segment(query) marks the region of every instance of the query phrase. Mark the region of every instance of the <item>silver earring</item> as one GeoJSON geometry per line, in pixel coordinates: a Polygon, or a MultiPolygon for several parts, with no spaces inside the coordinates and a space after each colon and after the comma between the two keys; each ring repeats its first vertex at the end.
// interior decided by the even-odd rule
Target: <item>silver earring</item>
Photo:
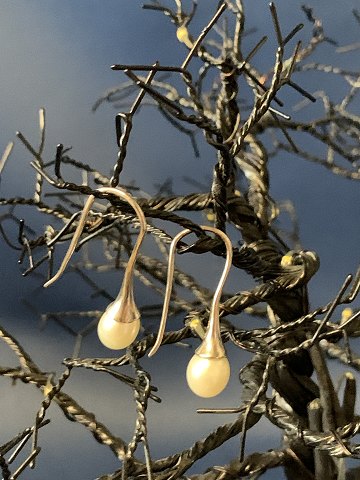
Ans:
{"type": "MultiPolygon", "coordinates": [[[[227,253],[225,266],[218,285],[215,291],[211,307],[208,325],[204,338],[188,365],[186,375],[188,384],[191,390],[197,395],[203,397],[212,397],[217,395],[224,390],[229,380],[230,374],[230,365],[221,339],[220,330],[219,307],[222,290],[232,263],[232,246],[229,237],[223,232],[213,227],[207,226],[201,226],[202,229],[212,232],[219,236],[225,243],[227,253]]],[[[168,268],[167,282],[162,315],[157,340],[149,353],[149,357],[155,354],[161,344],[165,329],[172,287],[172,282],[174,270],[174,260],[177,243],[185,236],[192,232],[186,229],[175,236],[170,246],[168,268]]]]}
{"type": "MultiPolygon", "coordinates": [[[[140,314],[135,304],[133,292],[133,272],[137,254],[145,235],[147,228],[147,224],[143,211],[133,197],[128,193],[117,188],[103,187],[98,189],[99,192],[112,194],[126,201],[132,206],[136,213],[140,224],[140,231],[133,250],[128,261],[121,287],[117,296],[113,302],[109,304],[99,321],[97,330],[100,341],[107,347],[114,350],[125,348],[131,344],[135,339],[140,329],[140,314]]],[[[86,221],[86,218],[95,199],[95,195],[90,195],[84,206],[78,225],[71,242],[69,248],[57,273],[48,281],[43,286],[47,287],[56,281],[63,273],[76,247],[86,221]]]]}

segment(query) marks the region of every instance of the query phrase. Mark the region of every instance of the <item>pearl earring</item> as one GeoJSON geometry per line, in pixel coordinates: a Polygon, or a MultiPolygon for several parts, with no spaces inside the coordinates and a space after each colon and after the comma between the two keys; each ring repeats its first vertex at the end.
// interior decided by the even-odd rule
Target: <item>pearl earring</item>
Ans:
{"type": "MultiPolygon", "coordinates": [[[[105,187],[101,187],[96,191],[112,194],[127,202],[132,206],[136,213],[140,224],[140,231],[136,242],[127,264],[124,275],[123,283],[117,296],[113,302],[109,304],[99,321],[97,331],[100,340],[107,348],[115,350],[125,348],[131,344],[135,339],[140,329],[140,314],[136,306],[133,295],[133,272],[137,254],[145,235],[147,228],[146,220],[143,212],[138,204],[130,194],[117,188],[105,187]]],[[[43,286],[47,287],[56,281],[63,273],[75,249],[82,232],[88,214],[95,199],[95,195],[90,195],[84,206],[78,225],[71,242],[69,248],[57,273],[48,281],[43,286]]]]}
{"type": "MultiPolygon", "coordinates": [[[[197,395],[201,397],[207,398],[216,396],[224,390],[229,380],[230,374],[230,365],[221,338],[220,332],[219,305],[223,287],[232,263],[232,247],[231,242],[227,235],[218,229],[208,226],[200,226],[204,230],[212,232],[219,236],[225,243],[227,253],[225,266],[218,285],[215,292],[211,306],[208,326],[203,340],[188,365],[186,375],[188,384],[191,390],[197,395]]],[[[149,353],[149,357],[155,354],[161,344],[165,329],[168,310],[172,288],[172,282],[174,270],[174,258],[176,251],[176,245],[183,237],[191,233],[191,230],[187,229],[177,234],[172,241],[169,253],[168,271],[166,289],[161,321],[157,338],[155,343],[149,353]]]]}

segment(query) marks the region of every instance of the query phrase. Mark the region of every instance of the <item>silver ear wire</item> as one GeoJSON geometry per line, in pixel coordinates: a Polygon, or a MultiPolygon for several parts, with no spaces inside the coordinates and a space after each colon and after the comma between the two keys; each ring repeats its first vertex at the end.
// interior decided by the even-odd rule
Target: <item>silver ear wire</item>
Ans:
{"type": "MultiPolygon", "coordinates": [[[[98,335],[102,343],[107,347],[111,349],[118,349],[125,348],[134,341],[140,328],[140,314],[135,304],[133,296],[133,272],[138,252],[147,230],[147,223],[142,209],[130,194],[117,188],[107,187],[102,187],[98,189],[99,192],[112,194],[129,203],[134,209],[140,224],[140,231],[132,252],[128,261],[121,287],[117,296],[113,302],[109,304],[99,321],[98,328],[98,335]]],[[[43,286],[47,287],[56,281],[63,273],[75,249],[85,224],[87,216],[95,199],[95,195],[90,195],[84,206],[77,228],[61,265],[57,273],[48,281],[43,286]]]]}
{"type": "MultiPolygon", "coordinates": [[[[229,237],[222,231],[213,227],[207,226],[200,226],[204,230],[209,231],[219,236],[225,243],[227,254],[224,269],[215,292],[211,306],[208,326],[203,341],[196,351],[187,368],[187,379],[189,386],[193,392],[202,397],[211,397],[220,393],[226,386],[228,382],[230,374],[230,367],[221,338],[220,330],[219,309],[220,301],[222,290],[232,263],[232,246],[229,237]]],[[[187,229],[178,233],[174,238],[171,244],[169,254],[167,281],[162,316],[156,341],[149,353],[150,356],[154,355],[161,344],[165,329],[172,288],[172,284],[174,269],[174,259],[178,242],[192,231],[187,229]]]]}

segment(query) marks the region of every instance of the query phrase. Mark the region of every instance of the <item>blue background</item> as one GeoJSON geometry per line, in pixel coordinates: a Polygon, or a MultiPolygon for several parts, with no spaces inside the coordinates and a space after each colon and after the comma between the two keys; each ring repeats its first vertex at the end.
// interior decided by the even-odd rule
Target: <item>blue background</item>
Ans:
{"type": "MultiPolygon", "coordinates": [[[[6,1],[0,2],[0,60],[1,64],[0,127],[0,151],[20,131],[36,145],[38,141],[38,108],[45,106],[47,123],[45,158],[53,159],[56,143],[73,146],[72,156],[109,173],[118,154],[113,126],[116,110],[106,104],[93,115],[90,108],[102,92],[124,80],[123,73],[110,71],[109,66],[115,63],[152,63],[156,60],[165,65],[179,65],[187,52],[176,40],[174,27],[163,15],[141,9],[141,2],[120,0],[6,1]]],[[[302,246],[317,251],[321,260],[321,268],[310,284],[310,299],[313,307],[324,304],[334,295],[347,274],[356,270],[359,260],[359,189],[356,183],[333,175],[325,169],[282,153],[271,161],[271,194],[277,201],[291,199],[298,212],[302,246]]],[[[71,355],[74,340],[60,328],[51,323],[44,329],[39,328],[39,313],[50,311],[102,309],[106,303],[101,299],[89,299],[89,289],[71,272],[51,289],[44,291],[38,276],[21,277],[16,254],[1,241],[1,324],[17,337],[41,368],[61,372],[63,358],[71,355]]],[[[149,369],[163,401],[162,405],[151,404],[149,411],[150,443],[154,457],[170,454],[188,447],[220,423],[233,420],[232,416],[197,416],[195,409],[203,406],[236,407],[238,396],[236,372],[248,356],[231,351],[234,367],[230,386],[219,398],[206,401],[194,398],[185,385],[184,373],[189,356],[189,351],[176,347],[165,347],[154,360],[143,362],[149,369]]],[[[171,177],[175,193],[190,193],[193,189],[183,178],[185,171],[195,180],[209,186],[215,153],[200,142],[202,157],[196,159],[187,139],[170,126],[152,109],[145,107],[137,117],[121,182],[133,182],[151,195],[157,191],[157,186],[171,177]]],[[[117,469],[120,465],[109,449],[97,444],[81,426],[66,421],[54,404],[48,413],[52,423],[41,431],[40,444],[43,448],[36,470],[23,474],[27,479],[64,478],[86,480],[117,469]]],[[[135,408],[130,389],[102,375],[77,369],[64,389],[126,441],[131,438],[135,416],[135,408]]],[[[1,444],[32,423],[42,398],[39,391],[20,383],[10,388],[9,380],[1,378],[1,444]]],[[[314,0],[311,5],[323,20],[326,33],[344,45],[358,41],[359,29],[350,11],[358,6],[355,0],[334,1],[314,0]]],[[[30,155],[18,141],[2,176],[0,196],[32,196],[35,174],[29,165],[30,155]]],[[[269,11],[266,1],[245,2],[248,28],[257,27],[258,31],[246,38],[245,45],[250,49],[263,34],[269,34],[269,42],[256,57],[256,66],[265,71],[273,65],[275,40],[269,11]]],[[[305,41],[310,37],[311,27],[300,8],[302,2],[281,0],[276,3],[284,33],[298,22],[305,22],[305,27],[297,37],[305,41]]],[[[296,77],[298,82],[312,92],[325,89],[336,99],[345,93],[347,85],[334,76],[308,74],[296,77]]],[[[205,265],[204,259],[181,259],[178,266],[197,276],[209,288],[215,287],[221,262],[215,259],[205,265]]],[[[279,446],[280,435],[265,422],[261,422],[248,435],[247,452],[279,446]]],[[[335,54],[332,45],[323,44],[316,53],[313,61],[335,64],[353,70],[360,68],[359,50],[347,55],[335,54]]],[[[204,466],[229,462],[238,451],[239,443],[237,439],[200,463],[204,466]]],[[[318,114],[320,106],[308,106],[306,110],[292,113],[291,108],[302,99],[288,89],[281,96],[294,119],[318,114]]],[[[199,15],[191,30],[195,37],[213,14],[218,1],[203,1],[199,7],[199,15]]],[[[53,219],[24,208],[17,210],[38,233],[53,219]]],[[[93,333],[83,341],[81,356],[107,356],[93,333]]],[[[117,275],[95,277],[115,295],[120,280],[117,275]]],[[[229,291],[250,288],[253,282],[244,276],[239,287],[237,276],[232,275],[228,285],[229,291]]],[[[136,297],[140,304],[160,300],[138,284],[136,297]]],[[[16,361],[5,345],[0,346],[1,365],[16,365],[16,361]]],[[[281,472],[271,472],[266,478],[281,478],[281,472]]],[[[149,239],[144,247],[148,253],[153,248],[149,239]]],[[[155,319],[146,325],[154,328],[155,319]]],[[[60,262],[60,249],[55,260],[60,262]]]]}

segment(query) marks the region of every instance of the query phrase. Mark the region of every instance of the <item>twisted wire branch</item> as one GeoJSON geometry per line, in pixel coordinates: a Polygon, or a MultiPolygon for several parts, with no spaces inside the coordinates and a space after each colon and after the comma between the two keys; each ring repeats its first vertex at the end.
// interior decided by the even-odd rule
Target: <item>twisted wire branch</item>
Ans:
{"type": "MultiPolygon", "coordinates": [[[[258,282],[247,290],[225,295],[220,309],[222,340],[251,353],[252,357],[239,372],[241,392],[233,408],[200,409],[198,413],[237,414],[235,421],[218,427],[206,437],[183,451],[158,459],[151,459],[146,419],[149,398],[159,401],[149,375],[138,363],[155,343],[155,334],[147,334],[117,358],[65,358],[67,370],[50,390],[48,373],[41,371],[30,356],[6,330],[0,328],[0,336],[17,357],[19,367],[0,367],[0,375],[34,385],[46,393],[33,425],[0,448],[0,466],[4,478],[17,478],[38,456],[37,433],[53,400],[67,418],[84,426],[100,444],[106,445],[123,464],[116,472],[100,477],[104,480],[145,478],[159,480],[181,479],[196,462],[235,436],[242,434],[241,458],[190,477],[197,480],[230,480],[236,477],[257,476],[271,468],[283,466],[289,478],[317,475],[316,452],[326,452],[326,458],[360,458],[360,447],[354,438],[360,430],[360,422],[354,413],[355,381],[348,373],[343,403],[338,399],[320,350],[359,371],[360,362],[348,339],[359,335],[358,311],[338,323],[331,318],[337,306],[353,302],[360,288],[359,273],[348,293],[341,289],[331,303],[310,311],[306,287],[319,266],[319,259],[314,252],[288,248],[276,221],[282,208],[270,197],[268,159],[283,149],[320,164],[337,174],[353,180],[358,178],[360,119],[350,108],[359,90],[359,72],[307,60],[322,42],[334,43],[325,33],[321,22],[310,7],[302,7],[313,32],[306,45],[298,43],[289,58],[285,58],[286,47],[303,26],[298,24],[284,37],[274,3],[270,8],[277,44],[273,67],[263,74],[254,67],[253,58],[267,39],[263,37],[247,55],[243,51],[245,12],[242,0],[227,0],[219,4],[216,12],[197,37],[189,31],[197,8],[194,0],[190,12],[185,11],[181,0],[175,0],[172,8],[155,0],[144,8],[165,14],[176,27],[177,38],[187,48],[185,59],[180,66],[146,65],[113,65],[113,70],[123,71],[129,80],[109,91],[93,106],[95,110],[104,100],[129,109],[116,116],[116,138],[119,148],[118,157],[111,178],[87,164],[70,157],[62,144],[57,145],[55,159],[45,161],[45,110],[40,111],[40,141],[36,148],[21,132],[16,135],[33,158],[35,181],[33,197],[0,198],[0,205],[11,209],[0,219],[11,218],[19,229],[17,246],[0,224],[0,232],[6,243],[20,252],[20,262],[29,262],[23,275],[39,271],[46,262],[50,274],[56,245],[71,240],[76,227],[82,196],[91,194],[111,201],[108,208],[97,205],[89,217],[79,246],[82,256],[74,271],[91,287],[94,297],[101,295],[109,300],[113,297],[84,272],[102,272],[125,267],[133,242],[129,226],[138,228],[138,222],[125,203],[96,192],[94,185],[117,185],[132,134],[133,118],[145,95],[177,130],[189,136],[196,156],[199,151],[194,137],[201,131],[216,157],[209,162],[212,179],[210,191],[201,185],[202,193],[137,198],[147,218],[171,223],[192,231],[198,237],[192,245],[180,244],[179,253],[224,255],[223,245],[203,232],[187,212],[203,212],[208,220],[224,231],[233,225],[233,266],[250,274],[258,282]],[[134,392],[136,417],[134,434],[129,443],[116,436],[63,390],[64,383],[75,366],[105,373],[131,386],[134,392]],[[278,93],[287,84],[308,101],[321,100],[323,111],[321,117],[310,122],[293,121],[286,114],[273,108],[275,102],[282,106],[278,93]],[[336,75],[344,80],[349,91],[337,104],[324,92],[309,93],[292,79],[293,72],[300,74],[311,71],[336,75]],[[262,417],[280,429],[286,444],[282,449],[244,454],[246,434],[262,417]],[[41,234],[33,231],[13,214],[15,206],[27,205],[64,223],[62,227],[47,226],[41,234]],[[325,149],[321,155],[297,146],[292,138],[292,131],[319,142],[325,149]],[[242,316],[250,310],[267,321],[262,328],[239,328],[242,316]],[[9,466],[31,436],[33,440],[32,451],[12,475],[9,466]],[[325,413],[316,426],[309,420],[307,403],[320,400],[325,413]],[[93,262],[84,246],[97,239],[106,262],[93,262]],[[65,162],[83,175],[82,185],[62,177],[61,166],[65,162]],[[270,153],[265,134],[279,130],[289,144],[273,141],[274,151],[270,153]],[[145,461],[139,461],[134,455],[140,442],[144,445],[145,461]],[[132,365],[137,378],[132,378],[120,371],[124,365],[132,365]],[[44,203],[43,186],[45,181],[53,190],[44,203]],[[239,82],[244,82],[251,96],[245,96],[239,82]],[[318,384],[311,378],[314,366],[319,376],[318,384]],[[222,14],[231,21],[215,25],[222,14]],[[268,382],[274,390],[271,399],[267,390],[268,382]],[[174,86],[173,74],[184,88],[174,86]],[[137,97],[129,107],[129,99],[135,92],[137,97]],[[147,77],[136,75],[137,71],[149,73],[147,77]],[[9,460],[4,456],[15,448],[9,460]],[[338,345],[343,338],[345,347],[338,345]]],[[[184,300],[175,294],[173,299],[174,311],[186,312],[182,330],[166,332],[162,344],[176,344],[199,334],[193,326],[193,318],[206,328],[211,294],[196,278],[176,269],[175,282],[195,295],[195,301],[184,300]]],[[[162,258],[139,254],[135,275],[143,284],[161,294],[166,277],[167,245],[173,239],[166,229],[149,223],[147,231],[155,238],[162,258]]],[[[63,321],[75,312],[48,314],[78,340],[91,330],[101,312],[91,307],[91,320],[80,332],[63,321]]],[[[10,143],[0,162],[1,171],[8,160],[12,147],[10,143]]],[[[161,305],[148,307],[148,312],[157,316],[161,305]]],[[[339,463],[331,462],[340,470],[339,463]]]]}

